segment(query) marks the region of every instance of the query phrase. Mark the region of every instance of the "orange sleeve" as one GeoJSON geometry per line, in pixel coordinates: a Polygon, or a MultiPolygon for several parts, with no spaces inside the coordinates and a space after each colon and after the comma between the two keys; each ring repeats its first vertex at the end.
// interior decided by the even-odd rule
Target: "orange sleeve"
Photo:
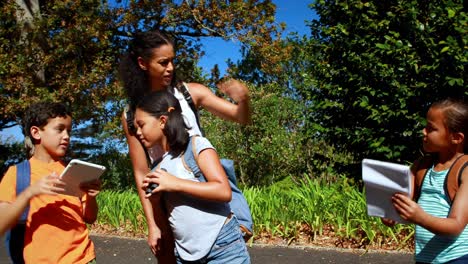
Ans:
{"type": "Polygon", "coordinates": [[[16,166],[10,166],[0,183],[0,201],[9,202],[13,202],[16,198],[16,166]]]}

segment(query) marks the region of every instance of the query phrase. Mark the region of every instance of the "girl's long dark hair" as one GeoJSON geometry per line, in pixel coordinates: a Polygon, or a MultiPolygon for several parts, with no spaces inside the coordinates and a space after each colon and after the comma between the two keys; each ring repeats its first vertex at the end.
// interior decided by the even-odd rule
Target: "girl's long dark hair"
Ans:
{"type": "MultiPolygon", "coordinates": [[[[174,47],[172,40],[166,35],[158,30],[154,30],[154,31],[140,32],[135,33],[128,46],[128,51],[121,57],[119,65],[119,75],[128,97],[131,109],[134,110],[137,103],[143,97],[150,91],[149,82],[146,72],[142,70],[138,64],[138,57],[142,58],[146,61],[150,61],[153,55],[154,50],[152,49],[158,48],[164,45],[170,45],[174,47]]],[[[174,76],[173,81],[174,83],[175,78],[174,76]]]]}
{"type": "Polygon", "coordinates": [[[186,125],[182,114],[182,110],[178,100],[173,94],[165,90],[163,91],[155,91],[148,94],[137,104],[136,108],[141,110],[157,118],[163,115],[168,116],[163,132],[167,139],[169,146],[169,153],[174,157],[179,156],[186,148],[189,141],[188,127],[186,125]]]}

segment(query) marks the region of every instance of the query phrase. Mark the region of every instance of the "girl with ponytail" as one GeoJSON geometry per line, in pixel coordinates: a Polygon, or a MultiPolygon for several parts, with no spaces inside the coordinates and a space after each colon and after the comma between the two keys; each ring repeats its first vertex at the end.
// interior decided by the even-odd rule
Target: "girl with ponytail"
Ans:
{"type": "MultiPolygon", "coordinates": [[[[171,229],[174,236],[175,246],[174,251],[177,263],[250,263],[250,258],[236,218],[231,212],[229,204],[231,197],[231,190],[228,179],[215,150],[209,141],[205,138],[198,136],[190,138],[178,100],[168,91],[151,92],[137,104],[135,115],[136,136],[147,149],[156,145],[160,146],[164,153],[161,161],[156,169],[145,176],[141,186],[144,191],[151,184],[158,186],[145,196],[154,203],[162,202],[165,206],[171,229]],[[190,171],[185,168],[183,157],[184,153],[190,140],[195,140],[194,149],[198,156],[197,164],[207,181],[203,183],[190,171]]],[[[164,215],[164,210],[158,210],[157,214],[164,215]]]]}

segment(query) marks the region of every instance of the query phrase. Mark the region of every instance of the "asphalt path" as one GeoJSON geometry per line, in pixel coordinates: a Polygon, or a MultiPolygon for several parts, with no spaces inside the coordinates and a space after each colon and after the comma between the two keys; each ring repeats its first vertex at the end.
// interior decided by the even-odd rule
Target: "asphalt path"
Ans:
{"type": "MultiPolygon", "coordinates": [[[[383,252],[370,251],[342,250],[331,248],[292,247],[268,246],[254,245],[248,248],[251,258],[251,262],[255,264],[290,264],[324,264],[328,263],[365,264],[407,264],[414,263],[412,254],[405,253],[383,252]]],[[[151,253],[144,239],[133,239],[109,236],[91,235],[91,238],[95,244],[97,258],[97,262],[101,264],[124,264],[157,263],[155,258],[151,253]]],[[[0,247],[0,264],[9,264],[4,244],[3,237],[0,247]]]]}

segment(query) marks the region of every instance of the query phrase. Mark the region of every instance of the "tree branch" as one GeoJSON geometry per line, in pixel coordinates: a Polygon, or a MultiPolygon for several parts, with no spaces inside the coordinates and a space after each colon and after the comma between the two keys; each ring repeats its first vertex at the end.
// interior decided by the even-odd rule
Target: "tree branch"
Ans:
{"type": "MultiPolygon", "coordinates": [[[[195,10],[191,8],[191,13],[196,22],[204,29],[208,31],[213,33],[215,35],[213,36],[218,36],[222,37],[226,39],[229,37],[220,32],[216,31],[216,30],[206,26],[201,22],[197,16],[194,11],[195,10]]],[[[185,1],[190,8],[191,5],[188,0],[185,0],[185,1]]]]}

